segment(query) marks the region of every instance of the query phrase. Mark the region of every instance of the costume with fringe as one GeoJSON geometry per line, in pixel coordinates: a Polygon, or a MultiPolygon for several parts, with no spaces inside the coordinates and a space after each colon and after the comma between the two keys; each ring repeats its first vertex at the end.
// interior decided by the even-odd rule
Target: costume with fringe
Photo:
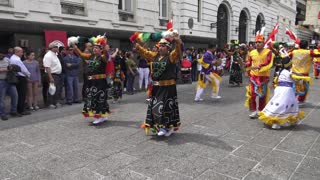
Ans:
{"type": "Polygon", "coordinates": [[[195,100],[199,100],[205,88],[209,87],[213,87],[212,94],[213,96],[217,96],[219,93],[220,85],[221,81],[221,77],[217,74],[213,72],[213,62],[216,61],[217,58],[211,52],[207,51],[198,61],[201,65],[202,66],[201,71],[199,75],[197,84],[196,89],[196,95],[195,100]]]}
{"type": "Polygon", "coordinates": [[[152,80],[153,80],[152,87],[152,92],[151,99],[148,105],[147,114],[144,126],[147,132],[149,128],[155,129],[158,133],[162,127],[168,129],[173,128],[176,130],[178,129],[181,123],[180,122],[179,110],[178,106],[176,85],[175,81],[177,76],[176,68],[176,64],[181,56],[181,45],[180,41],[176,41],[175,45],[175,49],[169,54],[161,58],[158,52],[149,51],[138,44],[136,49],[139,54],[150,62],[152,62],[151,68],[152,80]]]}
{"type": "Polygon", "coordinates": [[[286,123],[293,124],[304,117],[304,112],[299,111],[298,101],[296,100],[295,95],[293,88],[294,81],[291,77],[291,72],[285,69],[281,71],[281,72],[278,78],[278,84],[274,91],[274,96],[270,100],[263,110],[259,114],[259,119],[267,125],[272,126],[272,124],[277,124],[282,125],[286,123]]]}
{"type": "Polygon", "coordinates": [[[88,98],[86,98],[82,113],[83,113],[84,117],[96,117],[94,118],[107,117],[110,113],[109,109],[109,105],[107,101],[108,97],[107,89],[108,85],[107,84],[105,71],[106,63],[106,58],[103,54],[97,57],[89,53],[83,53],[77,48],[76,47],[76,52],[82,57],[87,60],[88,60],[88,77],[92,77],[88,79],[88,85],[85,90],[86,96],[88,98]]]}
{"type": "Polygon", "coordinates": [[[114,69],[113,73],[111,74],[111,78],[113,82],[112,88],[113,92],[113,100],[116,101],[120,98],[121,100],[122,96],[122,85],[125,78],[124,72],[121,69],[121,67],[120,62],[115,62],[114,69]]]}
{"type": "MultiPolygon", "coordinates": [[[[314,74],[314,76],[316,79],[319,75],[320,69],[320,57],[314,57],[313,60],[314,66],[313,64],[314,72],[313,70],[314,74]]],[[[319,47],[316,51],[315,49],[315,53],[320,53],[320,49],[319,47]]]]}
{"type": "Polygon", "coordinates": [[[303,49],[296,49],[298,50],[294,50],[291,54],[292,60],[292,71],[295,75],[294,77],[295,83],[294,90],[295,88],[295,93],[297,97],[299,102],[303,102],[305,101],[308,94],[309,87],[310,83],[309,77],[309,73],[311,66],[312,61],[312,57],[315,53],[311,50],[303,49]]]}
{"type": "Polygon", "coordinates": [[[240,53],[236,52],[235,52],[233,56],[233,59],[231,67],[229,80],[229,84],[238,84],[238,85],[242,84],[242,70],[240,62],[241,61],[240,57],[240,53]]]}
{"type": "Polygon", "coordinates": [[[269,98],[270,90],[268,86],[269,78],[270,74],[270,70],[273,64],[273,57],[272,52],[268,49],[263,49],[260,53],[256,50],[251,51],[249,55],[247,63],[246,62],[247,71],[249,71],[250,80],[249,85],[245,88],[247,89],[245,106],[249,108],[250,111],[257,111],[256,98],[257,96],[259,99],[259,103],[258,110],[261,111],[265,106],[269,98]],[[258,67],[256,66],[260,67],[260,69],[250,70],[250,67],[258,67]]]}

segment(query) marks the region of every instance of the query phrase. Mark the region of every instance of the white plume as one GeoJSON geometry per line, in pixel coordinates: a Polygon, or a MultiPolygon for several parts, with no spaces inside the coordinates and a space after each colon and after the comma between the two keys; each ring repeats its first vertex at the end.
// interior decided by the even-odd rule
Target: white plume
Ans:
{"type": "Polygon", "coordinates": [[[75,37],[76,36],[72,36],[68,38],[68,47],[69,47],[73,44],[77,44],[79,39],[79,36],[75,37]]]}
{"type": "Polygon", "coordinates": [[[261,29],[260,34],[262,34],[263,35],[265,30],[265,26],[264,25],[261,29]]]}

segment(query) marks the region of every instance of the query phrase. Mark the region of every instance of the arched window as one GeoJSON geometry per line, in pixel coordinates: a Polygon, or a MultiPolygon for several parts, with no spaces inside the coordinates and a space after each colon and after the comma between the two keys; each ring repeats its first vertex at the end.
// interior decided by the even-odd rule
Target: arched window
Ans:
{"type": "Polygon", "coordinates": [[[218,45],[220,48],[224,47],[228,40],[229,26],[229,20],[228,9],[226,5],[225,4],[221,4],[218,8],[217,21],[217,37],[218,45]]]}
{"type": "Polygon", "coordinates": [[[265,24],[264,17],[262,13],[261,13],[259,14],[258,15],[256,21],[256,23],[255,32],[260,31],[263,26],[264,28],[265,24]]]}
{"type": "Polygon", "coordinates": [[[240,43],[243,43],[247,41],[247,28],[248,16],[246,12],[244,11],[246,10],[242,10],[240,14],[239,23],[239,28],[238,28],[239,30],[238,39],[240,43]]]}

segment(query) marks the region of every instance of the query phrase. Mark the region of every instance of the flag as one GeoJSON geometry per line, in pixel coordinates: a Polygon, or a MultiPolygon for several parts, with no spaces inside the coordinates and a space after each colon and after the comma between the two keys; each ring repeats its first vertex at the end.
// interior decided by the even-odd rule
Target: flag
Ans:
{"type": "Polygon", "coordinates": [[[286,29],[286,34],[289,35],[290,38],[295,41],[296,44],[300,44],[300,39],[296,36],[294,32],[290,31],[287,27],[286,29]]]}
{"type": "Polygon", "coordinates": [[[171,19],[167,24],[167,30],[169,30],[173,28],[173,20],[171,19]]]}
{"type": "Polygon", "coordinates": [[[269,45],[268,44],[273,41],[275,41],[275,35],[278,33],[279,25],[277,22],[269,36],[265,42],[265,44],[264,48],[267,48],[269,45]]]}
{"type": "Polygon", "coordinates": [[[68,43],[67,45],[67,33],[64,31],[47,30],[43,31],[45,32],[45,43],[47,48],[48,46],[51,42],[52,42],[56,40],[61,41],[64,45],[64,47],[67,47],[68,43]]]}

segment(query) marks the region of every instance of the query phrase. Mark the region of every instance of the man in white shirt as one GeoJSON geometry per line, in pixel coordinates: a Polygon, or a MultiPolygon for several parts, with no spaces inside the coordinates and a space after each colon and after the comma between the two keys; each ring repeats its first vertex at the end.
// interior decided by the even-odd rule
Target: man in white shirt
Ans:
{"type": "Polygon", "coordinates": [[[49,44],[49,50],[46,54],[43,59],[43,66],[45,67],[45,71],[48,77],[49,83],[54,83],[54,84],[56,88],[56,93],[53,95],[49,94],[48,99],[49,107],[52,108],[56,108],[57,106],[57,101],[61,99],[61,94],[57,92],[61,92],[62,84],[62,75],[61,77],[62,68],[61,64],[57,55],[59,49],[58,48],[59,44],[55,42],[53,42],[49,44]]]}
{"type": "Polygon", "coordinates": [[[31,113],[25,110],[26,92],[28,80],[29,76],[30,78],[30,73],[26,67],[21,60],[21,58],[23,54],[23,49],[20,47],[15,47],[14,49],[14,53],[10,58],[10,64],[14,64],[20,67],[21,70],[22,71],[17,73],[18,82],[16,85],[18,96],[17,112],[22,115],[27,115],[31,114],[31,113]]]}

